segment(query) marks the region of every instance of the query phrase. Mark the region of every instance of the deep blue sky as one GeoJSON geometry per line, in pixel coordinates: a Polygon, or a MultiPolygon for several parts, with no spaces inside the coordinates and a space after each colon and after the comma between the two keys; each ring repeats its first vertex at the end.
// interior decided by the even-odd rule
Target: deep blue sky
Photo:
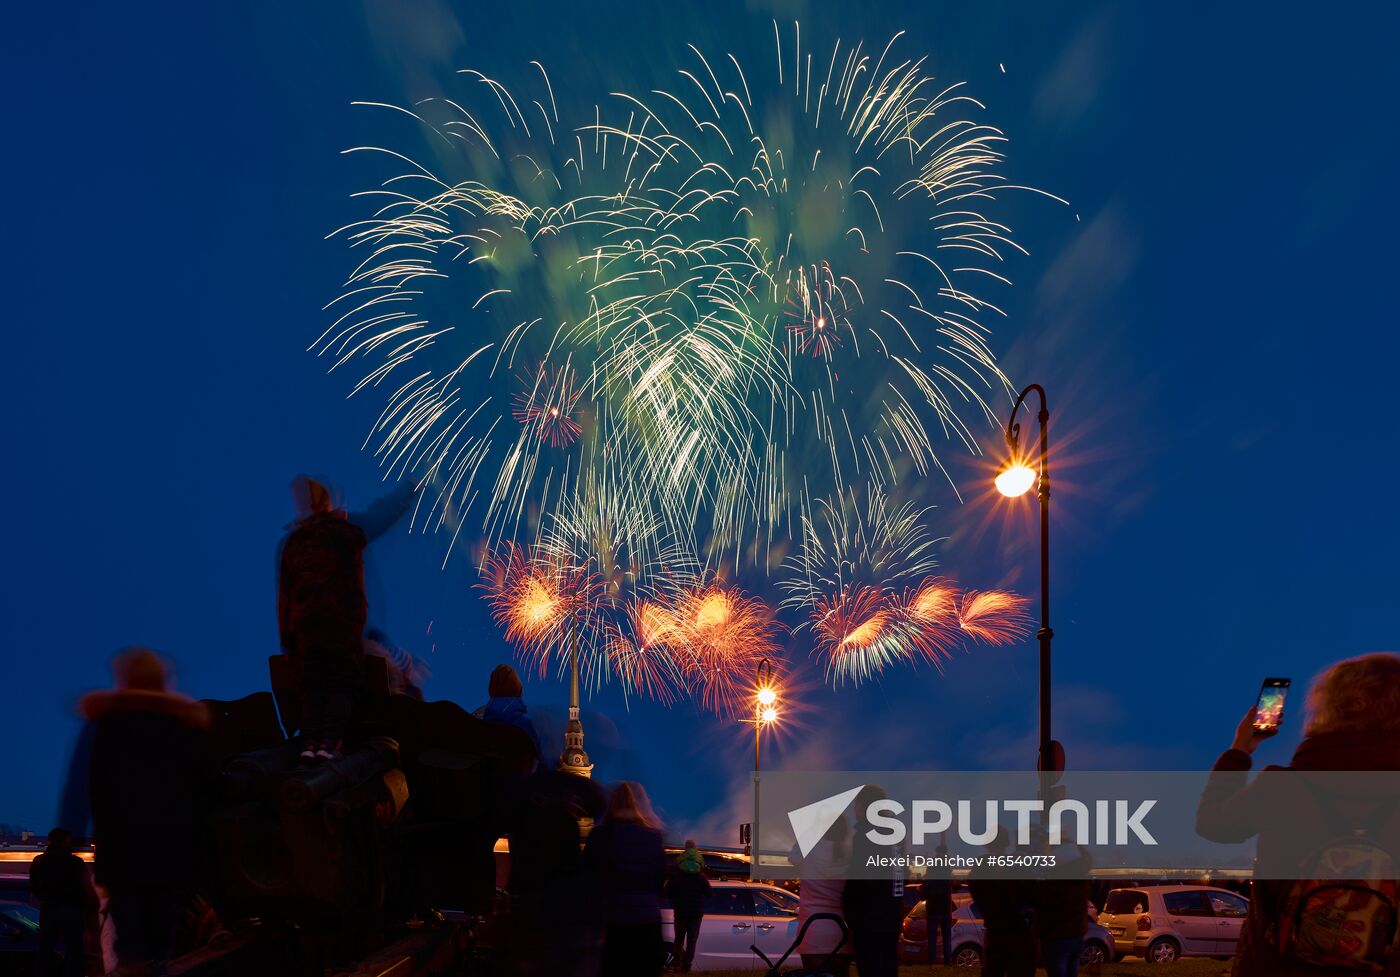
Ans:
{"type": "MultiPolygon", "coordinates": [[[[1021,262],[995,342],[1013,379],[1048,386],[1063,463],[1055,501],[1057,729],[1074,766],[1192,768],[1211,762],[1267,673],[1305,679],[1337,656],[1398,647],[1392,372],[1399,362],[1394,309],[1397,10],[1387,5],[1026,3],[780,5],[779,17],[802,16],[804,37],[884,39],[902,27],[941,78],[967,81],[1012,139],[1010,174],[1068,198],[1070,209],[1019,201],[1009,211],[1033,259],[1021,262]]],[[[107,660],[118,646],[145,642],[173,656],[186,692],[229,698],[260,688],[276,641],[272,550],[291,509],[287,481],[297,471],[333,472],[354,504],[380,489],[375,463],[358,449],[373,404],[343,402],[345,387],[305,352],[347,267],[343,245],[322,236],[362,213],[346,199],[367,174],[337,152],[383,134],[354,99],[406,102],[458,66],[510,74],[539,58],[559,83],[608,89],[658,78],[686,40],[768,56],[770,5],[499,5],[435,2],[233,4],[31,4],[10,13],[3,42],[7,378],[0,389],[6,423],[5,677],[0,739],[9,754],[0,819],[47,829],[72,734],[74,696],[107,681],[107,660]]],[[[1036,668],[1034,642],[957,657],[945,674],[902,671],[861,690],[804,689],[800,714],[774,745],[774,762],[850,769],[1020,767],[1032,760],[1036,668]]],[[[743,730],[606,694],[594,701],[589,737],[601,778],[640,778],[673,825],[704,824],[708,841],[730,843],[749,756],[743,730]]],[[[478,705],[490,667],[507,656],[461,562],[440,572],[441,539],[396,533],[376,555],[392,631],[434,667],[428,694],[478,705]]],[[[970,585],[1035,588],[1032,514],[976,500],[961,507],[932,483],[944,564],[970,585]]],[[[537,710],[558,712],[561,689],[533,679],[526,694],[537,710]]],[[[952,467],[968,497],[979,496],[983,473],[969,461],[952,467]]],[[[1298,733],[1297,709],[1289,733],[1264,751],[1282,758],[1298,733]]]]}

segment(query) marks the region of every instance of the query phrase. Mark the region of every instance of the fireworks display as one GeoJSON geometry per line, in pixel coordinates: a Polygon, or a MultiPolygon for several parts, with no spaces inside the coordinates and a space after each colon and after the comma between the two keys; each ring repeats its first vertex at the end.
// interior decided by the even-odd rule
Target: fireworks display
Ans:
{"type": "Polygon", "coordinates": [[[808,622],[832,675],[859,680],[898,660],[938,660],[965,637],[997,643],[1021,634],[1019,598],[997,592],[965,595],[930,581],[932,544],[914,507],[886,511],[886,497],[907,481],[942,471],[937,452],[945,441],[976,451],[975,427],[993,421],[991,403],[1009,392],[982,319],[999,311],[979,290],[1007,283],[1000,267],[1016,247],[1003,221],[986,213],[1002,190],[1002,132],[974,118],[984,108],[957,86],[934,81],[922,59],[838,41],[818,52],[774,25],[772,57],[748,68],[727,52],[709,56],[694,47],[669,86],[603,93],[589,110],[561,102],[546,70],[536,62],[518,87],[464,70],[461,91],[390,110],[401,148],[356,147],[388,165],[379,185],[361,195],[375,209],[339,231],[357,260],[314,348],[337,369],[360,370],[352,392],[383,400],[366,443],[392,473],[417,472],[435,488],[425,518],[457,539],[485,537],[484,580],[507,638],[545,669],[567,632],[581,644],[591,677],[665,700],[689,693],[714,710],[731,709],[741,672],[777,647],[774,619],[756,599],[711,581],[713,567],[774,577],[808,622]],[[790,540],[801,541],[798,560],[773,557],[790,540]]]}
{"type": "Polygon", "coordinates": [[[483,586],[488,592],[493,614],[508,640],[521,648],[526,658],[535,662],[543,672],[549,667],[551,653],[565,651],[573,634],[587,629],[597,613],[601,586],[596,578],[543,547],[528,548],[508,543],[486,560],[482,568],[483,586]]]}
{"type": "Polygon", "coordinates": [[[516,396],[515,419],[529,431],[533,431],[541,441],[556,449],[566,448],[579,438],[582,429],[575,417],[581,394],[570,371],[565,368],[557,368],[551,371],[541,371],[529,385],[528,391],[523,389],[516,396]]]}
{"type": "Polygon", "coordinates": [[[747,708],[751,679],[759,663],[780,653],[779,628],[771,612],[761,601],[746,595],[738,588],[714,584],[692,588],[678,603],[678,618],[687,632],[683,670],[693,694],[702,706],[718,713],[735,715],[747,708]]]}
{"type": "Polygon", "coordinates": [[[787,561],[791,572],[781,583],[789,591],[784,605],[807,618],[798,628],[809,628],[830,679],[860,684],[892,665],[928,663],[940,668],[953,650],[970,642],[999,645],[1023,639],[1030,631],[1029,600],[1006,591],[963,592],[953,580],[934,575],[933,544],[925,529],[929,513],[907,504],[893,508],[880,493],[872,493],[862,507],[853,497],[823,505],[817,515],[805,522],[798,552],[787,561]]]}

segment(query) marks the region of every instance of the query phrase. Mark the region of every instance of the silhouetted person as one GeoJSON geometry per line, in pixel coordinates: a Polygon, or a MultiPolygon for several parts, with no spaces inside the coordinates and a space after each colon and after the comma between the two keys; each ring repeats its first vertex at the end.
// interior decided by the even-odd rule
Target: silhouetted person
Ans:
{"type": "Polygon", "coordinates": [[[898,853],[887,846],[877,845],[866,836],[872,825],[864,819],[869,804],[886,796],[880,788],[870,785],[856,797],[855,806],[859,814],[854,833],[848,878],[843,890],[843,916],[850,930],[855,964],[860,977],[896,977],[898,966],[898,939],[903,919],[903,869],[870,867],[870,857],[888,857],[898,853]]]}
{"type": "Polygon", "coordinates": [[[208,847],[201,833],[204,765],[204,735],[211,719],[205,705],[168,690],[165,667],[156,653],[138,648],[122,652],[115,662],[116,690],[90,693],[81,700],[81,711],[94,725],[90,780],[94,828],[96,881],[107,890],[109,908],[116,931],[116,952],[123,967],[166,958],[173,929],[180,912],[195,890],[198,863],[208,847]]]}
{"type": "Polygon", "coordinates": [[[1383,652],[1339,661],[1313,681],[1306,703],[1305,736],[1285,769],[1300,774],[1248,780],[1254,749],[1277,729],[1261,733],[1254,729],[1255,711],[1252,707],[1237,728],[1232,746],[1218,758],[1197,811],[1197,830],[1205,839],[1236,844],[1257,836],[1257,868],[1232,973],[1237,977],[1342,977],[1366,971],[1400,976],[1400,953],[1394,952],[1394,937],[1375,939],[1381,923],[1393,929],[1395,880],[1329,881],[1327,877],[1298,880],[1282,879],[1277,870],[1326,861],[1327,850],[1341,838],[1355,846],[1371,845],[1393,866],[1400,843],[1400,812],[1390,776],[1348,782],[1345,793],[1324,793],[1310,771],[1400,771],[1400,656],[1383,652]]]}
{"type": "Polygon", "coordinates": [[[69,831],[71,839],[91,839],[90,767],[93,736],[95,729],[91,722],[83,722],[73,746],[58,807],[57,824],[69,831]]]}
{"type": "MultiPolygon", "coordinates": [[[[941,942],[941,958],[944,966],[951,966],[952,961],[953,887],[951,869],[943,866],[931,866],[928,871],[920,893],[925,903],[930,963],[934,961],[935,937],[941,942]]],[[[945,858],[948,854],[947,844],[940,844],[934,854],[945,858]]]]}
{"type": "MultiPolygon", "coordinates": [[[[985,930],[982,977],[1033,977],[1036,969],[1036,949],[1034,933],[1034,881],[1026,879],[973,878],[969,884],[970,893],[981,914],[985,930]]],[[[989,855],[1005,854],[1008,838],[1004,828],[985,846],[989,855]]]]}
{"type": "Polygon", "coordinates": [[[676,865],[666,884],[666,893],[672,905],[674,937],[672,952],[672,966],[682,971],[690,971],[693,962],[704,916],[705,903],[713,887],[704,873],[704,861],[693,840],[687,840],[685,848],[676,860],[676,865]]]}
{"type": "Polygon", "coordinates": [[[602,946],[601,919],[591,878],[584,872],[581,848],[580,818],[598,819],[606,809],[603,789],[591,780],[564,772],[541,768],[511,785],[505,813],[510,846],[509,911],[505,920],[503,961],[507,974],[517,977],[592,977],[598,972],[602,946]]]}
{"type": "Polygon", "coordinates": [[[540,747],[539,735],[523,700],[523,684],[517,672],[509,664],[499,664],[491,673],[488,685],[488,701],[475,711],[475,715],[488,722],[506,723],[515,726],[528,734],[535,745],[537,753],[540,747]]]}
{"type": "Polygon", "coordinates": [[[605,927],[602,974],[606,977],[655,977],[663,966],[661,915],[661,902],[666,875],[666,862],[661,831],[640,784],[621,782],[612,789],[605,819],[589,835],[584,854],[586,866],[598,886],[605,927]]]}
{"type": "Polygon", "coordinates": [[[1035,932],[1039,942],[1040,955],[1048,977],[1077,977],[1088,923],[1088,905],[1091,889],[1088,857],[1082,854],[1067,859],[1059,857],[1057,871],[1066,876],[1038,881],[1035,890],[1035,932]]]}
{"type": "MultiPolygon", "coordinates": [[[[799,932],[812,916],[826,914],[842,917],[844,891],[850,866],[849,837],[850,829],[845,817],[837,817],[823,837],[805,857],[796,845],[790,852],[790,861],[800,874],[799,932]]],[[[847,977],[851,959],[851,944],[838,924],[830,920],[818,920],[808,926],[798,949],[804,970],[829,974],[833,977],[847,977]]]]}
{"type": "Polygon", "coordinates": [[[335,506],[327,486],[300,475],[293,483],[299,518],[279,547],[278,617],[281,645],[297,670],[303,709],[304,760],[329,759],[339,753],[365,680],[363,661],[368,606],[365,589],[364,552],[366,545],[393,525],[409,508],[418,483],[410,479],[364,512],[352,515],[335,506]]]}
{"type": "Polygon", "coordinates": [[[72,850],[70,832],[60,827],[49,832],[47,849],[32,860],[29,874],[31,893],[40,908],[39,947],[35,962],[35,974],[39,977],[50,977],[56,970],[56,948],[61,942],[64,956],[63,973],[69,977],[81,977],[85,971],[84,923],[89,891],[86,865],[72,850]]]}

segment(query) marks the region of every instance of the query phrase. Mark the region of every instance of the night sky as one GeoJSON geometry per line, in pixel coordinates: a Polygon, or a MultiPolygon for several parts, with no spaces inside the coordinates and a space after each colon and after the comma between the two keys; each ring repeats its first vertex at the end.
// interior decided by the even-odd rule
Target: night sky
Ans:
{"type": "MultiPolygon", "coordinates": [[[[1199,769],[1224,748],[1265,674],[1305,681],[1329,660],[1398,646],[1393,371],[1398,359],[1394,290],[1399,12],[1389,5],[1039,3],[530,5],[433,2],[246,2],[231,4],[30,4],[9,14],[3,45],[7,377],[0,387],[6,433],[5,679],[0,737],[7,753],[0,821],[49,828],[83,690],[107,684],[113,651],[140,642],[170,655],[186,693],[230,699],[266,686],[266,656],[277,651],[273,551],[293,508],[287,482],[299,471],[331,473],[354,507],[384,491],[374,459],[359,448],[377,405],[344,399],[348,383],[307,352],[348,267],[344,244],[323,237],[363,213],[348,200],[367,173],[339,150],[383,138],[382,121],[351,101],[411,102],[467,66],[508,79],[538,58],[560,86],[645,88],[672,72],[686,41],[770,57],[774,18],[802,20],[804,37],[884,40],[900,28],[941,79],[966,81],[1010,139],[1008,174],[1068,199],[1068,208],[1024,196],[1001,208],[1032,257],[1017,263],[992,343],[1012,380],[1046,385],[1053,410],[1056,733],[1077,768],[1199,769]]],[[[798,684],[768,762],[825,769],[1002,769],[1034,761],[1035,641],[956,656],[943,673],[900,669],[863,688],[824,689],[801,636],[791,643],[798,684]]],[[[747,730],[680,708],[625,702],[614,688],[592,699],[584,714],[598,778],[642,780],[670,826],[733,845],[752,754],[747,730]]],[[[427,695],[479,706],[491,666],[510,657],[487,615],[466,559],[440,569],[444,539],[400,529],[375,546],[379,620],[433,668],[427,695]]],[[[935,479],[921,487],[944,568],[968,585],[1036,591],[1034,500],[992,501],[989,464],[950,447],[944,455],[965,502],[935,479]]],[[[563,687],[531,676],[525,697],[548,728],[562,725],[563,687]]],[[[1300,693],[1285,731],[1260,757],[1283,763],[1301,727],[1300,693]]]]}

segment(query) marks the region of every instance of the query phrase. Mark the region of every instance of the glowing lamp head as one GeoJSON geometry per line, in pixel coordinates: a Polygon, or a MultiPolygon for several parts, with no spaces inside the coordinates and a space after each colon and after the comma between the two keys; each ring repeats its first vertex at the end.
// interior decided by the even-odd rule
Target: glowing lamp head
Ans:
{"type": "Polygon", "coordinates": [[[764,687],[759,690],[757,694],[757,700],[760,706],[765,707],[765,712],[770,711],[777,699],[777,693],[772,687],[764,687]]]}
{"type": "Polygon", "coordinates": [[[761,723],[765,725],[770,725],[776,722],[778,718],[778,712],[776,708],[772,706],[768,706],[761,711],[760,716],[761,723]]]}
{"type": "Polygon", "coordinates": [[[1030,490],[1037,480],[1036,472],[1019,460],[1013,459],[1006,464],[997,475],[995,479],[995,486],[1001,494],[1009,498],[1014,498],[1023,495],[1030,490]]]}

